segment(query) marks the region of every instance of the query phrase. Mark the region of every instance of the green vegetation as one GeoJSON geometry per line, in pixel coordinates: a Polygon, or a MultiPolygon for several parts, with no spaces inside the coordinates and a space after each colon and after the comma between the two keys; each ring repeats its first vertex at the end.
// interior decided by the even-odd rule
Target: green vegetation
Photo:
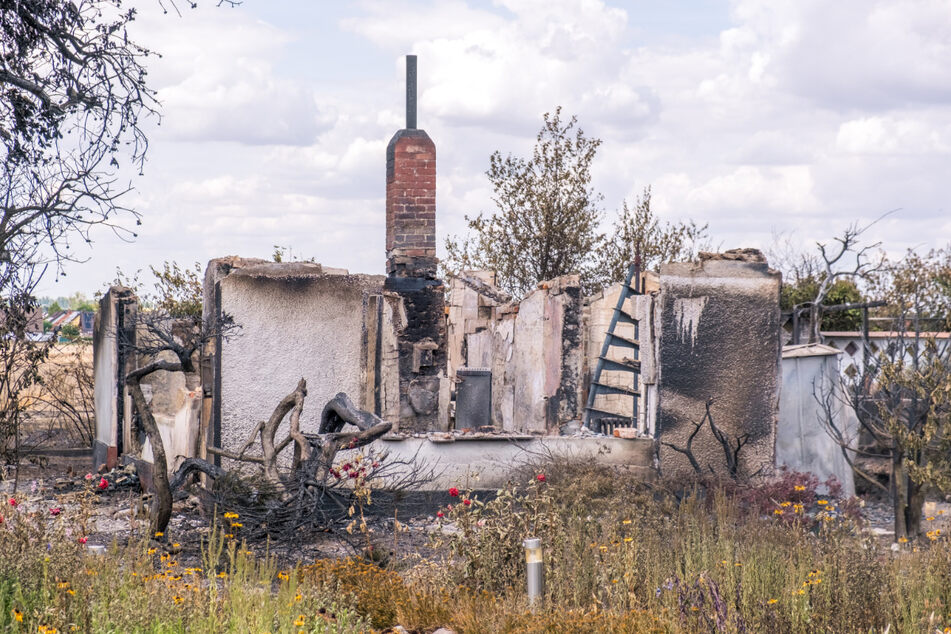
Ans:
{"type": "MultiPolygon", "coordinates": [[[[211,530],[199,563],[187,568],[180,554],[167,554],[144,543],[93,557],[83,552],[82,511],[50,517],[47,510],[8,509],[0,535],[6,547],[0,553],[0,627],[19,631],[254,632],[342,632],[379,630],[400,624],[412,631],[431,631],[443,625],[459,632],[935,632],[951,626],[951,543],[939,527],[893,551],[861,530],[856,501],[835,499],[835,482],[825,498],[818,496],[815,477],[787,472],[770,484],[747,488],[709,484],[678,493],[596,465],[548,464],[520,477],[524,485],[507,487],[486,501],[474,492],[451,490],[452,505],[441,508],[439,521],[455,528],[440,533],[430,556],[391,562],[389,568],[358,559],[322,560],[282,571],[271,557],[255,558],[240,544],[241,518],[225,515],[226,529],[211,530]],[[521,540],[529,534],[543,539],[547,574],[544,606],[532,612],[525,602],[521,540]]],[[[926,519],[936,527],[945,517],[926,519]]]]}

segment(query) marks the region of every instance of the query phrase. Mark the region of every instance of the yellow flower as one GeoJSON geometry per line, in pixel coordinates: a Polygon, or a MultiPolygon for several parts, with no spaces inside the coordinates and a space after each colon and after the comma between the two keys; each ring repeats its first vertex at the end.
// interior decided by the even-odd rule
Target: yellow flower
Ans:
{"type": "Polygon", "coordinates": [[[772,598],[767,601],[768,606],[769,605],[773,605],[779,602],[778,601],[778,600],[774,598],[772,598]]]}
{"type": "Polygon", "coordinates": [[[72,596],[76,595],[75,594],[75,591],[71,589],[68,589],[67,592],[69,594],[72,596]]]}
{"type": "Polygon", "coordinates": [[[790,503],[792,502],[786,501],[783,502],[779,505],[784,508],[788,507],[792,504],[790,503]]]}
{"type": "Polygon", "coordinates": [[[817,503],[818,505],[823,506],[828,504],[828,501],[823,499],[821,499],[817,501],[817,503]]]}
{"type": "Polygon", "coordinates": [[[306,618],[305,615],[301,614],[301,616],[300,614],[295,622],[294,620],[294,625],[300,627],[304,626],[306,622],[306,618]]]}
{"type": "Polygon", "coordinates": [[[738,562],[733,565],[736,567],[741,567],[743,564],[739,562],[738,562]]]}
{"type": "Polygon", "coordinates": [[[797,592],[798,595],[803,595],[805,594],[805,590],[803,589],[799,589],[797,592]]]}
{"type": "Polygon", "coordinates": [[[598,548],[603,552],[606,552],[608,549],[608,547],[603,545],[598,548]]]}
{"type": "Polygon", "coordinates": [[[159,538],[164,536],[164,532],[158,531],[159,532],[155,532],[154,536],[155,538],[159,538]]]}
{"type": "Polygon", "coordinates": [[[624,542],[628,543],[634,540],[633,539],[632,537],[625,537],[624,540],[624,542]]]}
{"type": "Polygon", "coordinates": [[[184,602],[184,598],[176,594],[173,598],[174,603],[176,604],[180,604],[184,602]]]}
{"type": "Polygon", "coordinates": [[[232,512],[226,512],[223,517],[226,519],[237,519],[239,518],[239,514],[232,512]]]}
{"type": "Polygon", "coordinates": [[[930,516],[925,519],[928,521],[934,521],[935,519],[935,517],[934,516],[930,516]]]}
{"type": "Polygon", "coordinates": [[[801,504],[796,503],[793,507],[794,512],[798,514],[798,513],[802,513],[804,508],[802,504],[801,504]]]}
{"type": "Polygon", "coordinates": [[[224,538],[229,539],[233,539],[234,537],[234,535],[230,533],[224,535],[224,538]]]}
{"type": "Polygon", "coordinates": [[[621,522],[623,523],[621,524],[628,525],[632,523],[632,520],[628,519],[626,519],[621,522]]]}
{"type": "Polygon", "coordinates": [[[148,555],[154,555],[156,551],[156,548],[149,548],[147,552],[148,555]]]}
{"type": "Polygon", "coordinates": [[[805,491],[806,487],[803,485],[795,485],[794,488],[794,490],[798,492],[802,492],[805,491]]]}
{"type": "Polygon", "coordinates": [[[23,613],[15,609],[12,610],[12,615],[15,621],[18,622],[22,622],[23,620],[23,613]]]}
{"type": "Polygon", "coordinates": [[[905,537],[900,537],[898,540],[899,543],[907,543],[909,540],[905,537]]]}
{"type": "Polygon", "coordinates": [[[295,602],[299,602],[302,601],[302,597],[301,593],[297,593],[294,598],[295,602]]]}
{"type": "Polygon", "coordinates": [[[219,572],[216,576],[219,578],[226,578],[227,576],[227,572],[221,571],[223,572],[219,572]]]}
{"type": "Polygon", "coordinates": [[[69,587],[69,582],[59,582],[56,586],[60,589],[65,589],[69,587]]]}
{"type": "Polygon", "coordinates": [[[179,548],[180,546],[180,544],[178,543],[173,543],[172,546],[174,548],[179,548]]]}
{"type": "Polygon", "coordinates": [[[242,528],[244,524],[236,522],[232,522],[231,525],[232,528],[242,528]]]}
{"type": "Polygon", "coordinates": [[[772,512],[775,513],[773,514],[778,516],[783,515],[784,511],[781,509],[776,509],[772,512]]]}
{"type": "Polygon", "coordinates": [[[280,571],[277,575],[278,579],[283,581],[287,581],[289,579],[289,575],[285,572],[284,571],[280,571]]]}

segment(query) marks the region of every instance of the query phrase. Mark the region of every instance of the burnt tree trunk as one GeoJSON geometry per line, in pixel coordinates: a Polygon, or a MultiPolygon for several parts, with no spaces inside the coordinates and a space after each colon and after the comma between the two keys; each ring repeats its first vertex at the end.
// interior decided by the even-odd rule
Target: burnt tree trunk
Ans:
{"type": "Polygon", "coordinates": [[[152,465],[153,501],[151,508],[150,519],[151,534],[154,538],[159,533],[164,533],[170,520],[172,508],[172,496],[168,473],[168,465],[164,445],[150,405],[147,401],[141,388],[141,381],[150,374],[162,370],[171,372],[182,371],[182,366],[179,362],[156,361],[132,371],[126,376],[126,385],[128,386],[142,426],[150,443],[153,457],[152,465]]]}

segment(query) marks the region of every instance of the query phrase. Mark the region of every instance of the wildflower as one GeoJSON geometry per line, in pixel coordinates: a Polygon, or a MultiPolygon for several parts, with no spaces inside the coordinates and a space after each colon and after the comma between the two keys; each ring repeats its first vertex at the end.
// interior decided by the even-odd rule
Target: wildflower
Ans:
{"type": "Polygon", "coordinates": [[[154,535],[155,538],[160,538],[164,536],[164,533],[160,531],[156,531],[154,535]]]}
{"type": "Polygon", "coordinates": [[[226,539],[234,539],[234,535],[232,533],[228,533],[224,535],[225,540],[226,539]]]}
{"type": "Polygon", "coordinates": [[[223,572],[219,572],[216,576],[219,578],[226,578],[227,576],[227,572],[221,571],[223,572]]]}
{"type": "Polygon", "coordinates": [[[442,511],[438,511],[436,515],[440,518],[444,517],[444,513],[442,511]]]}
{"type": "Polygon", "coordinates": [[[903,544],[908,542],[909,540],[905,537],[899,537],[898,540],[898,542],[903,544]]]}
{"type": "Polygon", "coordinates": [[[57,583],[57,587],[60,589],[65,589],[69,587],[69,582],[63,581],[57,583]]]}
{"type": "Polygon", "coordinates": [[[380,465],[380,463],[376,461],[375,460],[372,464],[373,469],[374,468],[378,468],[380,465]]]}
{"type": "Polygon", "coordinates": [[[933,516],[926,517],[926,520],[929,521],[934,521],[935,519],[935,517],[934,516],[933,516]]]}
{"type": "Polygon", "coordinates": [[[632,520],[628,519],[624,519],[621,523],[624,525],[628,525],[632,523],[632,520]]]}
{"type": "Polygon", "coordinates": [[[458,497],[459,495],[459,489],[455,487],[450,487],[448,491],[449,495],[452,497],[458,497]]]}
{"type": "Polygon", "coordinates": [[[174,603],[176,604],[180,604],[184,602],[184,598],[176,594],[173,598],[174,603]]]}
{"type": "Polygon", "coordinates": [[[289,575],[285,572],[284,571],[280,571],[277,575],[278,579],[283,581],[287,581],[289,579],[289,575]]]}
{"type": "Polygon", "coordinates": [[[775,509],[773,512],[773,514],[779,516],[783,515],[784,511],[781,509],[775,509]]]}
{"type": "Polygon", "coordinates": [[[768,605],[775,605],[777,602],[778,604],[778,599],[772,598],[770,598],[767,602],[768,605]]]}
{"type": "Polygon", "coordinates": [[[793,506],[794,513],[802,513],[804,509],[803,505],[798,503],[794,505],[793,506]]]}
{"type": "Polygon", "coordinates": [[[15,497],[11,497],[8,501],[11,506],[16,507],[18,504],[18,502],[15,497]]]}
{"type": "Polygon", "coordinates": [[[797,592],[798,595],[803,595],[805,594],[805,590],[803,589],[799,589],[797,592]]]}
{"type": "Polygon", "coordinates": [[[56,516],[60,514],[62,509],[58,507],[54,507],[56,508],[50,508],[49,511],[52,516],[56,516]]]}
{"type": "Polygon", "coordinates": [[[243,526],[243,524],[238,522],[234,522],[230,524],[232,528],[242,528],[243,526]]]}
{"type": "Polygon", "coordinates": [[[85,475],[85,479],[88,480],[92,480],[94,476],[93,475],[92,473],[88,473],[85,475]]]}
{"type": "Polygon", "coordinates": [[[804,485],[795,485],[793,489],[797,492],[804,492],[806,488],[804,485]]]}
{"type": "Polygon", "coordinates": [[[174,548],[180,548],[180,543],[173,543],[172,546],[174,548]]]}
{"type": "Polygon", "coordinates": [[[239,514],[230,511],[225,513],[223,517],[230,520],[233,519],[237,519],[239,518],[239,514]]]}
{"type": "Polygon", "coordinates": [[[824,506],[828,504],[828,501],[824,499],[821,499],[817,501],[817,504],[821,506],[824,506]]]}
{"type": "Polygon", "coordinates": [[[545,474],[538,474],[536,477],[537,481],[542,482],[546,482],[546,478],[545,474]]]}
{"type": "Polygon", "coordinates": [[[632,541],[634,539],[631,537],[625,537],[624,540],[625,543],[628,543],[632,541]]]}
{"type": "Polygon", "coordinates": [[[109,487],[109,482],[103,476],[97,486],[100,490],[104,490],[109,487]]]}
{"type": "Polygon", "coordinates": [[[786,508],[790,506],[791,504],[791,502],[787,501],[785,501],[780,504],[781,507],[786,508]]]}
{"type": "Polygon", "coordinates": [[[12,615],[15,621],[18,622],[22,622],[23,620],[23,614],[20,610],[13,609],[12,611],[12,615]]]}
{"type": "Polygon", "coordinates": [[[303,597],[302,596],[302,595],[299,591],[295,596],[294,598],[295,602],[301,602],[303,597]]]}
{"type": "Polygon", "coordinates": [[[294,621],[294,625],[298,627],[302,627],[306,624],[306,619],[305,615],[299,615],[297,619],[297,620],[294,621]]]}
{"type": "Polygon", "coordinates": [[[471,504],[471,500],[467,498],[463,500],[463,504],[466,506],[472,505],[471,504]]]}
{"type": "Polygon", "coordinates": [[[605,552],[608,550],[608,547],[603,545],[602,544],[599,548],[600,551],[605,552]]]}
{"type": "Polygon", "coordinates": [[[66,593],[70,595],[73,596],[75,595],[75,591],[72,589],[68,589],[66,593]]]}
{"type": "Polygon", "coordinates": [[[149,548],[147,552],[148,555],[152,555],[155,554],[156,550],[156,548],[149,548]]]}
{"type": "Polygon", "coordinates": [[[88,537],[82,536],[77,539],[78,543],[82,544],[86,544],[87,542],[87,538],[88,537]]]}

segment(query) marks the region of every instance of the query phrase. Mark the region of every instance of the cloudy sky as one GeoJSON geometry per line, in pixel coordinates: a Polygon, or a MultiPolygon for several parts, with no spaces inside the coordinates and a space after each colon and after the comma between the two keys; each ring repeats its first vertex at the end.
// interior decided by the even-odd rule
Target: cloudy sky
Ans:
{"type": "Polygon", "coordinates": [[[439,239],[464,231],[464,215],[493,210],[485,172],[492,150],[529,154],[544,113],[559,105],[578,118],[585,132],[604,140],[593,173],[608,216],[650,184],[655,209],[664,219],[707,222],[716,245],[768,247],[777,233],[791,232],[803,247],[835,235],[853,221],[867,222],[900,207],[869,232],[891,252],[944,245],[951,241],[951,2],[947,0],[699,0],[680,2],[589,0],[246,0],[239,9],[216,8],[213,0],[203,0],[199,8],[165,16],[157,0],[133,0],[140,12],[133,36],[163,55],[149,62],[149,76],[162,104],[163,118],[152,125],[149,163],[127,202],[141,212],[144,223],[134,244],[99,231],[86,263],[69,266],[66,278],[47,280],[40,294],[93,293],[114,277],[116,266],[128,272],[167,260],[191,263],[229,254],[268,258],[278,244],[298,255],[357,272],[384,272],[384,152],[390,136],[404,124],[404,54],[419,55],[419,123],[437,143],[437,218],[439,239]]]}

